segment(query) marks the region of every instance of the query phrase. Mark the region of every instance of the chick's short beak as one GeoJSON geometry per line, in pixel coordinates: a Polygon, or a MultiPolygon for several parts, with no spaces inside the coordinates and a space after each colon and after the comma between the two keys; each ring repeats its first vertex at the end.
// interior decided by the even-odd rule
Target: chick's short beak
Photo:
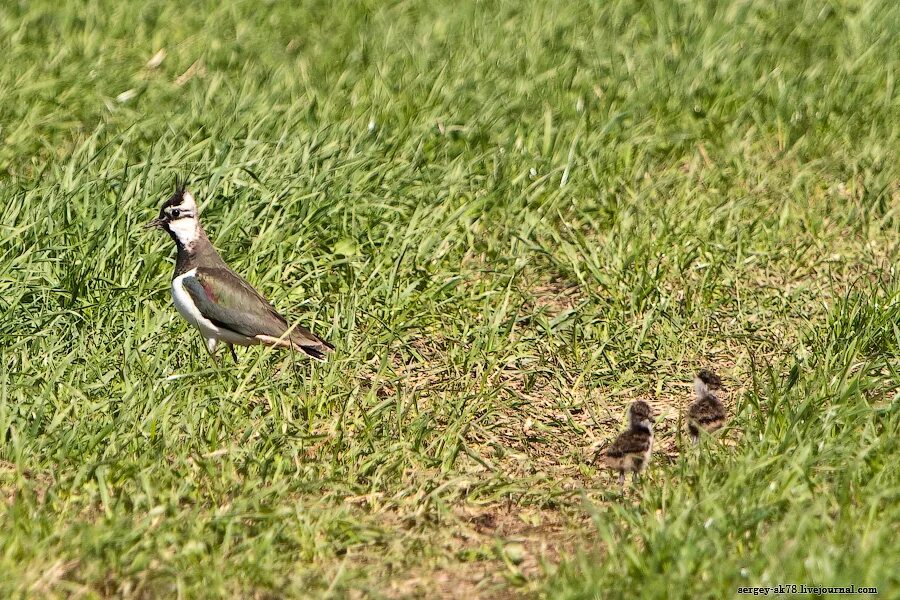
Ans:
{"type": "Polygon", "coordinates": [[[158,229],[162,228],[165,222],[162,218],[155,218],[149,222],[144,225],[144,230],[154,229],[158,229]]]}

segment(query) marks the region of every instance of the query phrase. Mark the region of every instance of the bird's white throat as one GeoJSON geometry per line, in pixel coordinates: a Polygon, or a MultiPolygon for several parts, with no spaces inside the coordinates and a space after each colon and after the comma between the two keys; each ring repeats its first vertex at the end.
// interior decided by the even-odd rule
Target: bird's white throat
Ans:
{"type": "Polygon", "coordinates": [[[702,398],[706,396],[710,395],[710,391],[706,383],[698,377],[694,377],[694,387],[697,398],[702,398]]]}
{"type": "Polygon", "coordinates": [[[180,245],[189,250],[200,237],[200,227],[199,220],[195,217],[186,217],[169,222],[168,226],[180,245]]]}
{"type": "Polygon", "coordinates": [[[192,194],[185,190],[182,195],[180,204],[166,209],[169,216],[168,228],[181,246],[190,251],[192,246],[201,236],[201,230],[196,202],[192,194]]]}

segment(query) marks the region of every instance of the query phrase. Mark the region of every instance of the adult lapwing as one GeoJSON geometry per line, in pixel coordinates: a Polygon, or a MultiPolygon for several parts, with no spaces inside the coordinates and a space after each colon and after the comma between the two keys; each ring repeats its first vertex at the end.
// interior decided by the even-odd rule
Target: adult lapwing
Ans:
{"type": "Polygon", "coordinates": [[[177,185],[175,193],[164,203],[157,218],[148,223],[146,227],[164,229],[177,245],[177,256],[172,284],[172,295],[176,309],[185,320],[198,329],[205,340],[207,349],[215,361],[215,351],[219,341],[227,344],[233,357],[237,361],[234,345],[252,345],[261,344],[301,351],[320,361],[334,347],[302,326],[290,323],[258,292],[245,280],[228,267],[213,246],[200,223],[198,208],[193,195],[182,185],[177,185]]]}

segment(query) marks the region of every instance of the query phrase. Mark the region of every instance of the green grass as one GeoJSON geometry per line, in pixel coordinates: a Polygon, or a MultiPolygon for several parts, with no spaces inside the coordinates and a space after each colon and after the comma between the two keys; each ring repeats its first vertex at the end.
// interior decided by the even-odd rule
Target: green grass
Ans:
{"type": "Polygon", "coordinates": [[[0,594],[4,597],[486,597],[527,595],[549,597],[731,597],[744,584],[872,585],[889,598],[900,590],[900,283],[900,98],[900,8],[888,0],[813,2],[331,2],[82,3],[81,7],[40,0],[0,5],[0,504],[0,594]],[[259,348],[241,350],[239,365],[214,369],[197,334],[177,317],[168,292],[174,248],[165,236],[140,229],[171,191],[173,178],[190,173],[211,236],[225,259],[285,311],[339,348],[326,365],[259,348]],[[620,430],[624,407],[636,397],[650,398],[659,415],[658,450],[644,481],[620,495],[613,479],[590,462],[593,450],[620,430]],[[732,419],[722,438],[692,450],[678,430],[693,371],[711,365],[725,376],[732,419]]]}

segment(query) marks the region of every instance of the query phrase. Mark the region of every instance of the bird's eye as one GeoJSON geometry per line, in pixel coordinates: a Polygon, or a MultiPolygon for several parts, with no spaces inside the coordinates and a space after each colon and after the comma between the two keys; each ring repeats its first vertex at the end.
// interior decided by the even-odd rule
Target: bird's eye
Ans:
{"type": "Polygon", "coordinates": [[[180,210],[176,208],[170,211],[170,214],[172,218],[176,218],[177,219],[180,215],[180,210]]]}

